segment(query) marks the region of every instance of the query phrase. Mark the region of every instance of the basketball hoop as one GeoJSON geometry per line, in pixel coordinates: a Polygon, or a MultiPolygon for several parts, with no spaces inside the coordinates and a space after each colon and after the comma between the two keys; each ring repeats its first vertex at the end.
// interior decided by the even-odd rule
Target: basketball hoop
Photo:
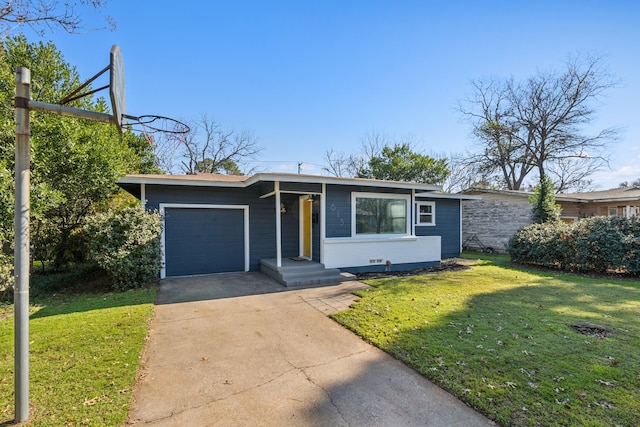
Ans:
{"type": "Polygon", "coordinates": [[[186,124],[178,120],[164,116],[154,115],[131,116],[126,114],[122,116],[127,120],[123,127],[124,129],[136,132],[146,133],[154,133],[159,132],[169,134],[184,135],[190,132],[190,127],[186,124]]]}
{"type": "Polygon", "coordinates": [[[15,153],[15,202],[14,311],[14,379],[15,421],[19,423],[28,419],[29,411],[29,298],[30,268],[29,227],[31,190],[30,185],[30,110],[114,124],[121,133],[129,130],[142,132],[149,142],[154,143],[153,133],[159,133],[178,141],[186,139],[190,129],[187,125],[177,120],[157,115],[131,116],[126,115],[125,76],[121,50],[116,44],[110,50],[110,64],[55,104],[32,100],[30,91],[31,81],[31,71],[25,67],[17,67],[16,71],[15,114],[16,134],[15,153]],[[67,104],[108,88],[112,110],[111,114],[71,107],[67,104]],[[85,88],[109,70],[109,84],[81,93],[85,88]]]}

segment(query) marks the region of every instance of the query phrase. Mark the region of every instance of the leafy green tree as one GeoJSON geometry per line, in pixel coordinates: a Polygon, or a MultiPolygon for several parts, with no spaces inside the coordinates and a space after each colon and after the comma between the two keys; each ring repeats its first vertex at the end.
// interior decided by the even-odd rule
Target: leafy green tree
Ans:
{"type": "Polygon", "coordinates": [[[390,146],[384,146],[379,155],[371,157],[366,165],[360,168],[358,173],[358,177],[363,178],[372,178],[386,180],[427,183],[434,184],[443,184],[450,173],[446,159],[437,159],[413,151],[408,143],[403,143],[390,146]]]}
{"type": "MultiPolygon", "coordinates": [[[[119,191],[116,182],[119,177],[129,172],[152,172],[153,150],[143,137],[128,133],[121,135],[112,125],[41,113],[31,112],[31,196],[32,206],[31,229],[32,253],[35,259],[52,260],[58,265],[83,258],[86,251],[83,244],[81,229],[85,218],[119,191]]],[[[31,70],[31,98],[40,101],[55,103],[80,84],[80,77],[75,68],[65,61],[60,51],[51,43],[29,43],[24,36],[6,38],[2,46],[0,72],[0,199],[0,235],[3,239],[3,251],[10,257],[13,232],[14,153],[15,131],[13,100],[16,66],[25,66],[31,70]]],[[[108,106],[103,98],[96,99],[90,96],[71,102],[71,106],[93,111],[108,112],[108,106]]]]}
{"type": "Polygon", "coordinates": [[[553,180],[549,176],[545,176],[535,188],[534,193],[530,198],[530,201],[533,205],[531,215],[533,222],[541,224],[549,222],[558,222],[560,219],[560,206],[556,202],[553,180]]]}

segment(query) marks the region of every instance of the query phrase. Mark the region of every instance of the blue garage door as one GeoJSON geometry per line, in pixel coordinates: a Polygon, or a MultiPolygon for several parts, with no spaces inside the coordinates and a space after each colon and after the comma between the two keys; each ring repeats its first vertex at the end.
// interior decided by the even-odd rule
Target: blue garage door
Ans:
{"type": "Polygon", "coordinates": [[[244,271],[244,211],[240,209],[189,208],[166,208],[165,213],[165,265],[166,277],[240,271],[244,271]]]}

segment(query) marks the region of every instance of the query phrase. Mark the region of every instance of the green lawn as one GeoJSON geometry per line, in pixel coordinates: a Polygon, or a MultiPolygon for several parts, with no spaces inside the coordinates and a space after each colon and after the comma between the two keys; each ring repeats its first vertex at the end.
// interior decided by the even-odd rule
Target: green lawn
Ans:
{"type": "MultiPolygon", "coordinates": [[[[148,322],[152,315],[156,289],[152,287],[128,292],[72,295],[61,295],[38,298],[37,304],[32,307],[30,322],[30,426],[114,426],[123,424],[127,414],[140,356],[148,330],[148,322]]],[[[11,306],[0,306],[0,348],[0,424],[11,422],[14,417],[13,339],[14,325],[11,306]]]]}
{"type": "Polygon", "coordinates": [[[505,256],[482,255],[483,260],[467,271],[366,281],[374,287],[357,293],[362,297],[351,309],[334,315],[334,319],[407,364],[500,424],[506,426],[640,426],[640,281],[600,279],[523,269],[511,264],[505,256]],[[586,321],[607,327],[613,333],[608,337],[586,336],[573,330],[571,324],[586,321]]]}

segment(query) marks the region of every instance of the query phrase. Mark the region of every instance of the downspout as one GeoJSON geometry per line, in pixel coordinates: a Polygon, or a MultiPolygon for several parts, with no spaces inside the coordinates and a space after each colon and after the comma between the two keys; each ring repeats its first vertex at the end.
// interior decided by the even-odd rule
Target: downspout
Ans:
{"type": "Polygon", "coordinates": [[[282,260],[281,237],[281,210],[280,205],[281,201],[279,180],[274,182],[275,200],[276,224],[276,264],[279,269],[282,265],[282,260]]]}

